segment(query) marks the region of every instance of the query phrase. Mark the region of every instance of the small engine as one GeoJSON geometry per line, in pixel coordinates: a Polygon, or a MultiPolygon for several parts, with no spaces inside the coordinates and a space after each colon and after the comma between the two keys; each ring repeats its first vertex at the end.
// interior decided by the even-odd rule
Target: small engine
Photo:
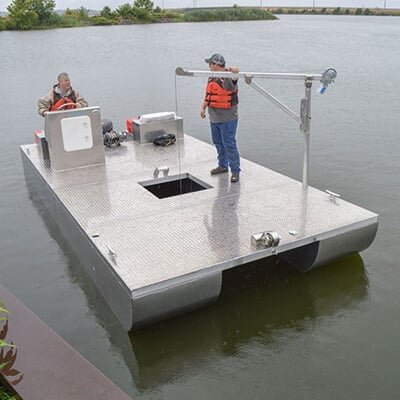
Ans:
{"type": "Polygon", "coordinates": [[[126,141],[127,139],[127,132],[125,131],[118,132],[113,129],[113,125],[111,120],[107,119],[103,119],[101,122],[102,126],[103,138],[103,142],[105,146],[109,147],[116,146],[120,146],[121,142],[126,141]]]}

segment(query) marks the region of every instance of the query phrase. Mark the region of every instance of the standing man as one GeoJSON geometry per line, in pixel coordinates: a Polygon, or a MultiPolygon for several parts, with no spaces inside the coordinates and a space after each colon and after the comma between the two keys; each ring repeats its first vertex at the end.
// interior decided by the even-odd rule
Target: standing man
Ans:
{"type": "Polygon", "coordinates": [[[48,111],[53,111],[76,108],[87,107],[89,103],[83,97],[79,95],[79,92],[71,87],[71,82],[69,76],[66,72],[63,72],[58,75],[58,83],[54,85],[52,90],[45,96],[40,98],[38,102],[38,114],[44,117],[48,111]]]}
{"type": "MultiPolygon", "coordinates": [[[[238,121],[238,90],[237,79],[225,78],[219,78],[209,77],[206,91],[206,95],[201,110],[200,115],[203,120],[206,116],[206,108],[208,108],[211,129],[212,139],[217,151],[218,166],[210,171],[212,175],[228,172],[229,167],[231,171],[231,182],[235,183],[239,181],[240,167],[240,157],[236,141],[236,132],[238,121]]],[[[237,67],[225,68],[225,58],[219,54],[214,54],[209,58],[204,61],[209,64],[210,71],[229,71],[235,73],[240,72],[237,67]]]]}

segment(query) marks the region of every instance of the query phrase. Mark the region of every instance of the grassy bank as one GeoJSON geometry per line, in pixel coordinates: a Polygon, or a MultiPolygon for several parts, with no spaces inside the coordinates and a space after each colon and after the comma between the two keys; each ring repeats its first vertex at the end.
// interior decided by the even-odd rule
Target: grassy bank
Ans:
{"type": "MultiPolygon", "coordinates": [[[[353,8],[285,7],[276,8],[264,7],[240,7],[236,5],[229,8],[216,7],[212,8],[195,8],[163,10],[158,7],[153,8],[153,3],[148,0],[135,0],[133,5],[127,3],[113,10],[106,6],[100,11],[90,11],[82,7],[78,9],[68,9],[61,13],[52,9],[42,10],[44,8],[32,9],[34,3],[25,3],[29,9],[21,9],[21,4],[15,1],[8,8],[9,12],[8,16],[0,18],[0,30],[24,30],[105,25],[160,23],[198,22],[213,21],[271,20],[277,19],[279,14],[340,15],[351,15],[400,16],[400,9],[385,9],[353,8]]],[[[40,3],[45,0],[36,0],[40,3]]]]}
{"type": "Polygon", "coordinates": [[[24,14],[20,12],[11,13],[6,17],[0,19],[0,30],[23,30],[86,26],[158,23],[196,22],[213,21],[269,20],[273,20],[278,18],[266,9],[247,7],[242,7],[199,9],[169,10],[161,10],[158,6],[156,9],[133,6],[127,3],[119,7],[115,10],[106,7],[95,15],[90,15],[88,10],[82,8],[75,10],[68,9],[62,14],[53,12],[49,13],[45,18],[41,18],[34,11],[30,10],[24,14]]]}
{"type": "Polygon", "coordinates": [[[365,15],[388,16],[400,16],[400,9],[362,8],[352,8],[338,7],[334,8],[320,7],[285,7],[281,8],[263,8],[266,10],[275,15],[284,14],[301,14],[324,15],[365,15]]]}

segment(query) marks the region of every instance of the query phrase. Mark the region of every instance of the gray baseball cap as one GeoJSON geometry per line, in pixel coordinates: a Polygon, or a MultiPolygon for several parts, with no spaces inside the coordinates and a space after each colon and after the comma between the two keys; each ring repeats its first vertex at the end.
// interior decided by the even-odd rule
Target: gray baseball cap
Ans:
{"type": "Polygon", "coordinates": [[[221,66],[225,66],[225,61],[224,57],[220,54],[213,54],[210,58],[206,58],[205,61],[208,64],[212,63],[217,64],[221,66]]]}

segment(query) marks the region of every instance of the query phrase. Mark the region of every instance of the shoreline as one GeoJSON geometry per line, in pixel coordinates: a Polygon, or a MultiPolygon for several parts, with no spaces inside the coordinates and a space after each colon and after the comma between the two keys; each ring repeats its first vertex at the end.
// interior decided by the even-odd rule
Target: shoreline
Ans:
{"type": "MultiPolygon", "coordinates": [[[[237,8],[244,9],[244,8],[251,9],[258,9],[270,12],[274,14],[280,14],[284,13],[291,14],[327,14],[344,15],[347,10],[351,15],[356,13],[357,9],[362,11],[361,15],[366,15],[364,10],[369,10],[370,14],[369,15],[400,15],[400,8],[385,8],[351,7],[309,7],[287,6],[276,7],[260,6],[240,6],[237,8]],[[340,8],[341,14],[334,13],[340,8]]],[[[222,6],[218,7],[194,7],[164,9],[161,11],[170,12],[181,12],[183,13],[191,11],[220,10],[229,10],[235,7],[225,7],[222,6]]],[[[94,9],[85,9],[92,15],[99,15],[102,10],[94,9]]],[[[8,16],[8,10],[0,10],[0,18],[4,18],[8,16]]],[[[57,9],[56,12],[63,15],[68,9],[57,9]]]]}
{"type": "Polygon", "coordinates": [[[359,7],[343,7],[337,6],[339,7],[263,7],[261,8],[274,14],[301,14],[324,15],[363,15],[368,16],[372,15],[379,16],[400,16],[400,9],[396,9],[359,7]]]}

